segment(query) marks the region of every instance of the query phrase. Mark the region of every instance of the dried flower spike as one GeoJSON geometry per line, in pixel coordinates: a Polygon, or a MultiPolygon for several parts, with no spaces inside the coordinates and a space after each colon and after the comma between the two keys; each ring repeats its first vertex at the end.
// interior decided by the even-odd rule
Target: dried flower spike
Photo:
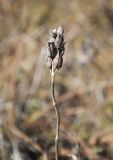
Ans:
{"type": "Polygon", "coordinates": [[[51,93],[53,105],[54,108],[56,113],[57,122],[56,123],[56,129],[55,146],[55,160],[58,160],[58,146],[59,140],[60,124],[60,115],[58,105],[57,106],[54,90],[54,86],[55,76],[56,70],[58,70],[62,67],[63,63],[63,57],[65,50],[64,34],[64,30],[62,26],[59,26],[58,29],[53,29],[55,30],[50,31],[50,35],[49,39],[47,43],[47,47],[46,60],[47,65],[50,70],[51,76],[51,93]]]}

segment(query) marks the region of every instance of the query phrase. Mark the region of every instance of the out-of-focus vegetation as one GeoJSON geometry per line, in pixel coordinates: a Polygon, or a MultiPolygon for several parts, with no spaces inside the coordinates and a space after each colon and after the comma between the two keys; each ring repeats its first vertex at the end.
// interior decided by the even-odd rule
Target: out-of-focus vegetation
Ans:
{"type": "Polygon", "coordinates": [[[48,38],[48,31],[57,27],[61,24],[63,24],[65,29],[65,38],[67,42],[63,68],[58,73],[56,77],[56,85],[55,87],[57,99],[60,107],[61,121],[60,146],[60,152],[59,159],[65,159],[76,153],[76,143],[78,140],[79,146],[79,150],[81,159],[86,160],[113,160],[113,73],[113,0],[97,0],[93,1],[89,0],[60,0],[56,1],[50,0],[0,0],[0,160],[23,160],[54,159],[55,118],[55,114],[52,106],[50,94],[50,75],[48,70],[43,64],[43,59],[40,60],[40,56],[41,48],[45,45],[48,38]]]}

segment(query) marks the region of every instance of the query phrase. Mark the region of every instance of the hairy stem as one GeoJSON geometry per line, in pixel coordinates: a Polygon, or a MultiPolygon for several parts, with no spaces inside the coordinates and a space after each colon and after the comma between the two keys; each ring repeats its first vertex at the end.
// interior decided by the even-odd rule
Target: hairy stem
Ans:
{"type": "Polygon", "coordinates": [[[57,118],[56,123],[56,130],[55,145],[55,160],[58,160],[58,148],[59,138],[60,124],[60,115],[57,103],[56,102],[54,89],[55,77],[55,72],[52,66],[51,77],[51,93],[53,105],[54,108],[56,113],[56,120],[57,118]]]}

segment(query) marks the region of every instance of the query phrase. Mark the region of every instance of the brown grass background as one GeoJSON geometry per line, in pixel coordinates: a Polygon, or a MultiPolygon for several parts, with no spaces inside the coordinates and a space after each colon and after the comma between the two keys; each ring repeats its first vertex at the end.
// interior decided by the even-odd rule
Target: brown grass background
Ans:
{"type": "Polygon", "coordinates": [[[40,57],[41,49],[47,42],[49,35],[49,30],[57,27],[62,24],[65,30],[65,40],[67,41],[63,67],[57,74],[55,88],[56,95],[59,106],[61,117],[60,147],[59,159],[69,159],[72,155],[76,154],[77,148],[77,142],[79,145],[79,153],[82,160],[113,160],[113,72],[113,0],[97,0],[93,1],[89,0],[61,0],[56,1],[50,0],[0,0],[0,160],[37,160],[54,159],[54,143],[56,118],[52,106],[50,92],[50,72],[44,64],[44,58],[40,57]]]}

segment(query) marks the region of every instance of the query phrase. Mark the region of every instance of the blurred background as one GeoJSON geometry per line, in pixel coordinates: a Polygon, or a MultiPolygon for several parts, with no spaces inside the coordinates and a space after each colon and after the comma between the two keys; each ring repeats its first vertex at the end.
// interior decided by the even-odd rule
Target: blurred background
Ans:
{"type": "Polygon", "coordinates": [[[60,144],[59,145],[60,151],[59,156],[59,160],[64,159],[71,159],[75,155],[79,156],[83,160],[113,160],[113,75],[112,71],[113,65],[113,0],[97,0],[93,1],[89,0],[61,0],[56,1],[50,0],[0,0],[0,160],[54,160],[54,140],[55,134],[56,118],[51,99],[50,90],[51,77],[49,71],[45,65],[44,59],[41,55],[41,48],[47,43],[49,36],[49,30],[56,28],[62,24],[65,30],[65,41],[67,41],[63,67],[57,74],[55,85],[55,92],[60,111],[61,119],[60,144]]]}

